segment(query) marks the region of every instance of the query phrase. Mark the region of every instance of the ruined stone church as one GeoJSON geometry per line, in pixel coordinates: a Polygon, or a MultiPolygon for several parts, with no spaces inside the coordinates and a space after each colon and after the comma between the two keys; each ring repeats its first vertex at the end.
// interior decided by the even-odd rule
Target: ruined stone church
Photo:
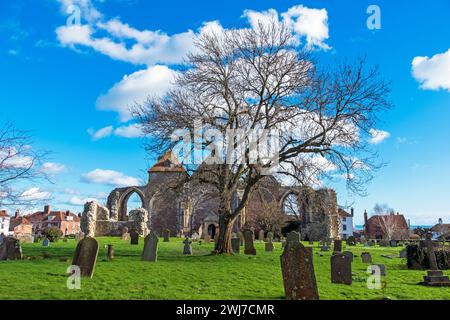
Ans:
{"type": "MultiPolygon", "coordinates": [[[[217,212],[218,194],[205,185],[200,185],[194,175],[190,176],[183,166],[172,158],[172,152],[168,150],[148,171],[148,183],[144,186],[133,186],[114,189],[109,196],[105,207],[91,201],[86,204],[81,219],[81,228],[88,236],[119,236],[125,227],[136,230],[140,235],[145,236],[151,229],[161,235],[163,230],[169,229],[172,235],[182,236],[197,233],[203,237],[207,234],[213,238],[218,233],[219,221],[217,212]],[[143,208],[129,211],[127,206],[130,198],[134,194],[138,194],[143,208]]],[[[335,191],[330,189],[323,189],[315,190],[304,187],[292,187],[284,186],[271,176],[267,176],[260,181],[255,189],[264,190],[264,196],[251,196],[247,206],[235,223],[233,231],[237,232],[248,226],[248,222],[264,208],[261,202],[270,202],[286,216],[286,221],[298,220],[302,237],[308,239],[338,238],[339,225],[337,199],[335,191]],[[298,212],[293,216],[289,211],[286,204],[288,200],[293,203],[298,212]]],[[[240,192],[234,195],[232,206],[238,206],[240,199],[240,192]]]]}

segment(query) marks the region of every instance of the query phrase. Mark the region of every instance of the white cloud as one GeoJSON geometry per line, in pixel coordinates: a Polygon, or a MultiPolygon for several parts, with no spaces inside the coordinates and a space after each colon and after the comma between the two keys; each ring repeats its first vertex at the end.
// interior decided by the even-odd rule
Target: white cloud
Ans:
{"type": "Polygon", "coordinates": [[[131,124],[131,125],[119,127],[118,128],[114,130],[114,134],[117,136],[128,138],[138,138],[143,136],[142,126],[138,124],[131,124]]]}
{"type": "Polygon", "coordinates": [[[450,91],[450,49],[444,53],[436,54],[430,58],[427,56],[418,56],[413,59],[412,64],[412,73],[414,77],[421,85],[420,87],[423,89],[427,89],[436,90],[442,89],[450,91]]]}
{"type": "Polygon", "coordinates": [[[44,163],[41,168],[41,171],[49,175],[56,175],[60,173],[65,170],[65,166],[61,164],[48,162],[46,163],[44,163]]]}
{"type": "Polygon", "coordinates": [[[46,200],[51,198],[51,193],[49,192],[41,191],[40,188],[35,187],[27,190],[21,194],[21,200],[26,201],[46,200]]]}
{"type": "Polygon", "coordinates": [[[131,119],[130,109],[134,104],[143,102],[150,96],[162,96],[169,90],[176,76],[177,72],[167,67],[168,66],[157,65],[136,72],[126,76],[119,82],[114,85],[107,93],[99,97],[96,104],[97,109],[115,111],[119,113],[121,121],[127,121],[131,119]]]}
{"type": "Polygon", "coordinates": [[[371,136],[370,141],[371,144],[378,144],[390,137],[390,133],[386,131],[375,129],[369,129],[371,130],[369,132],[371,136]]]}
{"type": "Polygon", "coordinates": [[[108,126],[98,130],[90,129],[88,129],[88,132],[91,136],[94,141],[96,141],[102,139],[111,135],[113,131],[113,126],[108,126]]]}
{"type": "Polygon", "coordinates": [[[88,202],[90,202],[94,201],[98,203],[100,202],[98,199],[94,198],[81,198],[77,196],[73,196],[67,203],[76,206],[82,206],[88,202]]]}
{"type": "Polygon", "coordinates": [[[122,186],[137,186],[141,183],[138,179],[128,176],[124,175],[123,173],[111,170],[96,169],[82,176],[82,181],[89,183],[103,184],[107,185],[124,187],[122,186]]]}

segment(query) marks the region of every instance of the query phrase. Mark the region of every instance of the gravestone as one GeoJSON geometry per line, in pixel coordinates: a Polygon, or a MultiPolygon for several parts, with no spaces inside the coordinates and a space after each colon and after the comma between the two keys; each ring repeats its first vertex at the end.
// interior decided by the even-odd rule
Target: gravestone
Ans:
{"type": "Polygon", "coordinates": [[[432,234],[427,232],[425,243],[427,250],[428,257],[429,259],[430,269],[424,277],[424,281],[422,284],[427,286],[440,287],[446,287],[450,286],[450,281],[448,276],[445,276],[441,270],[439,270],[434,250],[434,246],[432,240],[432,234]]]}
{"type": "Polygon", "coordinates": [[[331,255],[331,283],[343,284],[352,285],[352,280],[351,261],[349,256],[345,254],[341,253],[331,255]]]}
{"type": "Polygon", "coordinates": [[[247,229],[243,231],[244,239],[244,254],[249,255],[256,255],[256,250],[254,247],[254,234],[252,230],[248,229],[247,229]]]}
{"type": "Polygon", "coordinates": [[[0,260],[20,260],[23,258],[22,253],[22,249],[20,245],[20,240],[13,237],[3,237],[3,242],[0,246],[0,260]]]}
{"type": "Polygon", "coordinates": [[[264,230],[260,230],[258,234],[258,239],[262,241],[264,241],[265,234],[264,230]]]}
{"type": "Polygon", "coordinates": [[[356,240],[354,236],[349,236],[346,240],[346,245],[351,246],[355,246],[356,244],[356,240]]]}
{"type": "Polygon", "coordinates": [[[285,248],[280,258],[281,260],[281,267],[286,300],[319,300],[319,295],[314,270],[313,261],[312,248],[306,248],[299,242],[290,242],[285,248]]]}
{"type": "Polygon", "coordinates": [[[274,246],[272,242],[266,242],[265,245],[265,251],[268,252],[273,252],[274,250],[274,246]]]}
{"type": "Polygon", "coordinates": [[[144,241],[144,248],[142,253],[141,258],[143,261],[156,262],[157,260],[157,251],[159,239],[158,235],[153,231],[151,231],[149,235],[147,235],[144,241]]]}
{"type": "Polygon", "coordinates": [[[185,255],[192,255],[192,245],[191,247],[192,242],[189,238],[189,237],[186,236],[185,240],[183,242],[184,246],[183,253],[185,255]]]}
{"type": "Polygon", "coordinates": [[[268,232],[267,235],[267,241],[269,242],[273,242],[274,238],[274,233],[272,232],[268,232]]]}
{"type": "Polygon", "coordinates": [[[397,247],[398,243],[397,244],[397,240],[390,240],[389,245],[390,243],[390,247],[397,247]]]}
{"type": "Polygon", "coordinates": [[[352,252],[350,251],[344,251],[343,254],[347,256],[349,258],[350,262],[353,262],[354,256],[352,252]]]}
{"type": "Polygon", "coordinates": [[[170,231],[169,229],[165,229],[163,232],[163,236],[164,240],[162,241],[166,242],[170,242],[170,231]]]}
{"type": "Polygon", "coordinates": [[[122,240],[124,241],[128,241],[130,239],[130,235],[128,231],[128,227],[125,226],[122,231],[122,240]]]}
{"type": "Polygon", "coordinates": [[[379,243],[380,247],[388,247],[389,245],[389,244],[388,240],[383,239],[383,241],[382,239],[379,243]]]}
{"type": "Polygon", "coordinates": [[[72,261],[72,265],[77,265],[80,269],[82,277],[88,277],[92,278],[94,271],[98,254],[99,249],[98,242],[94,238],[90,237],[86,237],[79,242],[76,248],[76,250],[72,261]]]}
{"type": "Polygon", "coordinates": [[[193,242],[197,242],[199,239],[200,238],[198,233],[196,232],[195,231],[192,235],[192,237],[191,237],[193,242]]]}
{"type": "Polygon", "coordinates": [[[338,253],[342,252],[342,240],[334,240],[334,245],[333,252],[337,252],[338,253]]]}
{"type": "Polygon", "coordinates": [[[46,237],[43,241],[42,246],[47,247],[50,245],[50,240],[47,238],[46,237]]]}
{"type": "Polygon", "coordinates": [[[399,258],[405,259],[406,257],[407,259],[407,249],[405,248],[406,249],[402,249],[399,253],[399,258]]]}
{"type": "Polygon", "coordinates": [[[205,244],[209,244],[211,240],[210,236],[208,234],[204,236],[204,240],[205,244]]]}
{"type": "Polygon", "coordinates": [[[108,244],[107,255],[108,260],[110,261],[114,260],[114,246],[110,244],[108,244]]]}
{"type": "Polygon", "coordinates": [[[361,258],[363,263],[372,263],[372,258],[370,253],[368,252],[362,252],[361,254],[361,258]]]}
{"type": "Polygon", "coordinates": [[[300,233],[299,233],[295,231],[292,231],[287,234],[286,243],[289,245],[297,243],[301,242],[300,241],[300,233]]]}
{"type": "Polygon", "coordinates": [[[132,229],[134,230],[131,230],[130,235],[130,244],[133,245],[138,245],[139,243],[139,234],[136,230],[132,229]]]}
{"type": "Polygon", "coordinates": [[[238,238],[232,238],[231,240],[231,244],[233,252],[237,254],[241,253],[240,252],[241,240],[238,238]]]}
{"type": "Polygon", "coordinates": [[[323,252],[328,251],[329,251],[329,248],[327,244],[324,244],[323,246],[322,244],[321,251],[325,251],[323,252]]]}

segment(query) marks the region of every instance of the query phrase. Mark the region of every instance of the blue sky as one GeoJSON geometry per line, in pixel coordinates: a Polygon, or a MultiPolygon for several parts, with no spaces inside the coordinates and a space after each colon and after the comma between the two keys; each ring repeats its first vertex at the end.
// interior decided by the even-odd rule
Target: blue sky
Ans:
{"type": "Polygon", "coordinates": [[[272,9],[281,14],[300,8],[319,24],[317,28],[304,28],[304,41],[314,42],[317,53],[324,62],[331,64],[344,59],[365,56],[371,65],[379,65],[383,78],[392,81],[393,109],[380,115],[381,121],[377,129],[383,132],[374,146],[387,165],[375,174],[375,178],[367,187],[368,197],[351,196],[341,184],[332,185],[338,192],[340,204],[353,203],[357,214],[356,222],[361,223],[364,209],[371,210],[376,202],[387,203],[411,219],[412,224],[432,224],[440,217],[450,223],[449,169],[450,157],[450,128],[450,3],[446,0],[421,1],[239,1],[215,2],[211,1],[75,0],[60,0],[20,1],[6,0],[1,3],[0,20],[0,122],[13,122],[17,128],[32,130],[36,147],[52,151],[49,168],[54,172],[54,184],[35,185],[41,193],[53,195],[53,207],[81,212],[85,199],[95,198],[103,201],[106,194],[117,185],[146,180],[145,171],[158,155],[146,155],[132,122],[127,117],[127,106],[146,95],[163,92],[183,54],[191,46],[189,38],[210,22],[217,21],[225,28],[248,26],[252,15],[272,9]],[[373,3],[381,8],[381,30],[368,30],[366,8],[373,3]],[[81,9],[81,24],[74,34],[67,24],[67,10],[71,3],[81,9]]]}

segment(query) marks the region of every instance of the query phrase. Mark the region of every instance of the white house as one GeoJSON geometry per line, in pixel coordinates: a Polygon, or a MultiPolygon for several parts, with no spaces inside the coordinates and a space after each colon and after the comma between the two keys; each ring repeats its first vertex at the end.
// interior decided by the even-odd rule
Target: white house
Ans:
{"type": "Polygon", "coordinates": [[[10,219],[10,217],[5,210],[1,210],[0,213],[0,234],[9,235],[10,219]]]}
{"type": "Polygon", "coordinates": [[[339,221],[340,219],[339,234],[341,239],[346,239],[350,236],[353,236],[354,229],[353,226],[353,221],[354,211],[352,207],[351,212],[351,214],[340,208],[338,210],[339,221]]]}

